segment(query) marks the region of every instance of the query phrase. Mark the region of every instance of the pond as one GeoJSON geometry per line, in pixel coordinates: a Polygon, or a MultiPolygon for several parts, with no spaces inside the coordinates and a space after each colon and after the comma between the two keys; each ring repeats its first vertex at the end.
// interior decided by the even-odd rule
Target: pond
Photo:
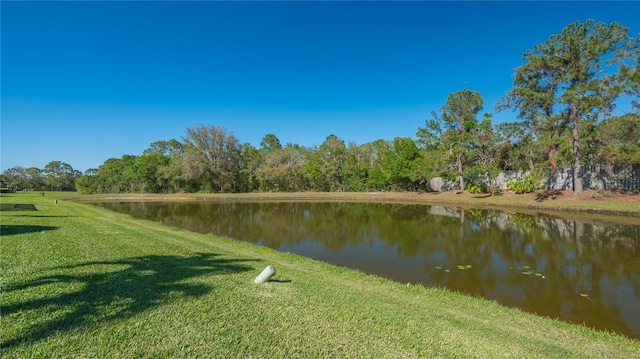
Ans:
{"type": "Polygon", "coordinates": [[[533,313],[623,334],[633,338],[640,338],[640,226],[599,223],[588,223],[537,214],[507,213],[493,210],[465,209],[426,205],[326,202],[104,202],[96,205],[120,212],[197,232],[229,237],[286,252],[294,253],[341,266],[349,267],[404,283],[441,287],[489,299],[533,313]]]}

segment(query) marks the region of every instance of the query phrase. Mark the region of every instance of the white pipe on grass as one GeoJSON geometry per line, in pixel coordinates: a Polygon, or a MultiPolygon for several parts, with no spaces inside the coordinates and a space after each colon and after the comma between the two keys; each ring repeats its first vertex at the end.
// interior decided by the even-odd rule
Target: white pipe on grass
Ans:
{"type": "Polygon", "coordinates": [[[276,269],[272,265],[268,265],[254,280],[254,283],[259,284],[265,283],[266,282],[276,273],[276,269]]]}

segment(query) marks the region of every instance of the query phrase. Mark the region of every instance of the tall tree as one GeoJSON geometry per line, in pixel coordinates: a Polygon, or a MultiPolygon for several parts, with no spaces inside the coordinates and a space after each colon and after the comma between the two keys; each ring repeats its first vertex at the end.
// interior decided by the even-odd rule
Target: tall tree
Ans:
{"type": "Polygon", "coordinates": [[[514,144],[518,151],[525,159],[531,172],[535,171],[535,160],[540,150],[544,149],[548,156],[554,175],[557,169],[555,157],[560,142],[557,122],[558,116],[554,115],[555,94],[557,90],[557,83],[553,81],[542,81],[546,77],[552,77],[551,70],[538,68],[532,66],[519,68],[514,77],[514,88],[510,90],[506,97],[500,99],[497,106],[499,111],[509,108],[517,109],[517,117],[521,121],[502,123],[499,127],[509,144],[514,144]]]}
{"type": "Polygon", "coordinates": [[[171,157],[177,155],[182,156],[184,151],[183,146],[180,142],[174,139],[166,140],[156,141],[150,144],[148,149],[147,149],[142,153],[147,155],[152,154],[160,154],[166,157],[171,157]]]}
{"type": "Polygon", "coordinates": [[[188,128],[186,137],[184,137],[185,157],[184,174],[188,180],[198,181],[202,190],[208,190],[218,192],[235,192],[239,189],[240,161],[240,148],[238,139],[224,128],[208,125],[201,125],[196,127],[188,128]]]}
{"type": "Polygon", "coordinates": [[[50,161],[44,168],[42,172],[45,174],[45,180],[49,190],[74,191],[75,189],[75,179],[81,176],[81,172],[73,169],[73,167],[65,162],[57,161],[50,161]]]}
{"type": "MultiPolygon", "coordinates": [[[[260,144],[260,147],[257,149],[249,144],[243,144],[241,147],[242,169],[242,180],[243,186],[242,191],[251,191],[259,189],[265,190],[269,190],[268,185],[269,181],[265,180],[261,181],[257,178],[258,171],[263,165],[266,158],[272,153],[282,151],[282,146],[279,140],[275,134],[269,133],[264,136],[260,144]]],[[[272,155],[268,166],[273,166],[276,161],[272,155]]],[[[263,168],[262,175],[265,175],[265,168],[263,168]]],[[[282,153],[277,154],[282,156],[282,153]]]]}
{"type": "Polygon", "coordinates": [[[280,142],[276,135],[271,133],[264,136],[260,144],[260,149],[265,153],[272,152],[270,151],[281,149],[282,147],[280,142]]]}
{"type": "Polygon", "coordinates": [[[28,181],[27,173],[27,169],[20,166],[16,166],[5,170],[2,175],[3,177],[3,181],[7,186],[13,190],[32,189],[28,181]]]}
{"type": "Polygon", "coordinates": [[[596,160],[601,164],[611,167],[616,165],[640,167],[640,114],[634,113],[630,113],[623,116],[609,118],[601,122],[597,127],[592,139],[596,152],[596,160]]]}
{"type": "Polygon", "coordinates": [[[404,190],[415,190],[417,186],[416,160],[419,156],[418,147],[413,139],[405,137],[396,137],[391,144],[391,148],[385,157],[382,163],[386,171],[389,175],[389,179],[395,189],[404,190]]]}
{"type": "Polygon", "coordinates": [[[150,144],[150,147],[143,152],[143,156],[147,155],[155,158],[152,162],[156,164],[155,174],[158,192],[176,192],[188,190],[186,182],[183,180],[184,154],[184,147],[182,143],[174,139],[166,141],[157,141],[150,144]]]}
{"type": "Polygon", "coordinates": [[[161,170],[169,164],[169,158],[157,152],[146,153],[136,158],[135,165],[136,185],[133,189],[137,192],[154,193],[166,193],[169,189],[167,184],[162,175],[161,170]]]}
{"type": "MultiPolygon", "coordinates": [[[[14,190],[31,190],[40,191],[46,189],[45,180],[46,180],[41,170],[35,167],[26,168],[18,166],[17,167],[13,167],[6,170],[2,173],[3,181],[10,188],[14,190]]],[[[72,174],[76,174],[73,171],[72,174]]]]}
{"type": "MultiPolygon", "coordinates": [[[[620,69],[622,76],[626,81],[625,85],[626,85],[625,93],[631,97],[632,106],[636,113],[640,113],[640,46],[636,46],[635,51],[635,61],[631,64],[623,64],[620,69]]],[[[636,44],[640,44],[640,36],[636,38],[636,44]]]]}
{"type": "Polygon", "coordinates": [[[290,146],[288,145],[283,148],[273,150],[266,154],[264,160],[256,171],[256,177],[260,184],[260,189],[266,191],[300,191],[305,189],[305,182],[303,172],[308,162],[305,148],[298,146],[290,146]]]}
{"type": "Polygon", "coordinates": [[[261,150],[257,149],[249,143],[243,143],[240,147],[240,154],[241,162],[240,169],[241,175],[239,192],[250,192],[259,189],[259,182],[256,175],[257,171],[264,159],[264,156],[261,150]]]}
{"type": "Polygon", "coordinates": [[[355,192],[373,189],[369,181],[369,176],[372,170],[374,162],[372,152],[372,146],[369,142],[362,145],[358,145],[353,141],[348,144],[346,156],[342,171],[343,177],[343,183],[345,191],[350,191],[355,192]]]}
{"type": "Polygon", "coordinates": [[[136,181],[135,174],[135,164],[137,156],[131,155],[123,155],[121,159],[115,158],[111,158],[105,161],[98,169],[98,175],[94,182],[89,184],[99,193],[110,193],[133,192],[135,191],[134,185],[136,181]]]}
{"type": "Polygon", "coordinates": [[[472,153],[474,137],[479,127],[478,114],[483,108],[483,100],[480,93],[472,90],[461,90],[448,96],[446,103],[441,109],[441,114],[433,113],[433,119],[427,122],[425,128],[418,128],[418,135],[423,143],[432,146],[439,146],[448,164],[453,163],[461,191],[465,189],[464,176],[465,164],[472,153]]]}
{"type": "Polygon", "coordinates": [[[632,60],[638,44],[626,34],[628,29],[614,22],[609,24],[594,21],[590,19],[583,23],[575,22],[564,28],[560,34],[553,35],[546,41],[525,52],[523,56],[526,63],[517,69],[515,88],[511,93],[518,100],[513,102],[513,106],[527,112],[542,108],[538,102],[543,97],[542,107],[554,112],[546,117],[546,132],[562,135],[566,131],[571,133],[572,164],[574,176],[574,192],[579,193],[583,191],[582,175],[581,128],[590,125],[608,115],[613,107],[616,99],[624,92],[624,82],[619,68],[632,60]]]}
{"type": "Polygon", "coordinates": [[[326,191],[343,191],[343,167],[346,160],[347,150],[345,143],[335,135],[331,134],[325,140],[319,147],[313,162],[314,162],[322,175],[318,180],[320,181],[320,189],[326,191]]]}
{"type": "Polygon", "coordinates": [[[390,174],[385,172],[383,165],[384,160],[391,150],[391,145],[389,141],[381,139],[378,139],[367,145],[367,149],[370,154],[371,163],[370,166],[371,168],[369,178],[369,186],[374,190],[385,190],[390,189],[391,182],[390,181],[390,174]]]}
{"type": "Polygon", "coordinates": [[[491,178],[496,176],[500,170],[497,158],[497,151],[498,143],[501,139],[498,133],[495,132],[491,122],[492,117],[490,113],[485,113],[483,120],[476,125],[473,131],[473,140],[470,144],[470,151],[468,164],[470,168],[467,172],[471,178],[478,184],[483,184],[483,187],[489,188],[491,178]]]}

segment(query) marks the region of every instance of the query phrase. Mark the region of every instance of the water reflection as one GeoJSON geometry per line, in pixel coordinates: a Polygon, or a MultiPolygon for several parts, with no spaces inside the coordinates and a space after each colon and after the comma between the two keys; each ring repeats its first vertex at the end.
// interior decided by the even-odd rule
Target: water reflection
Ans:
{"type": "Polygon", "coordinates": [[[179,203],[136,202],[122,203],[111,202],[98,205],[114,210],[198,232],[230,237],[283,251],[296,253],[338,265],[350,267],[403,282],[419,283],[429,286],[440,286],[490,299],[542,315],[613,331],[640,339],[640,226],[593,224],[540,215],[514,214],[484,210],[466,210],[436,206],[359,203],[282,202],[278,203],[217,203],[213,202],[179,203]]]}

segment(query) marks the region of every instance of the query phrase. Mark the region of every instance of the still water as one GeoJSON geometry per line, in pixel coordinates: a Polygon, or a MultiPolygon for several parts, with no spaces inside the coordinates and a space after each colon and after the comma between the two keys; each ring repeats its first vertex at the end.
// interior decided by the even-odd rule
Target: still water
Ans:
{"type": "Polygon", "coordinates": [[[486,298],[533,313],[623,334],[633,338],[640,338],[640,227],[614,224],[588,223],[546,216],[420,205],[357,203],[281,202],[239,203],[217,202],[126,202],[98,203],[102,207],[198,232],[229,237],[386,277],[400,282],[442,287],[486,298]]]}

